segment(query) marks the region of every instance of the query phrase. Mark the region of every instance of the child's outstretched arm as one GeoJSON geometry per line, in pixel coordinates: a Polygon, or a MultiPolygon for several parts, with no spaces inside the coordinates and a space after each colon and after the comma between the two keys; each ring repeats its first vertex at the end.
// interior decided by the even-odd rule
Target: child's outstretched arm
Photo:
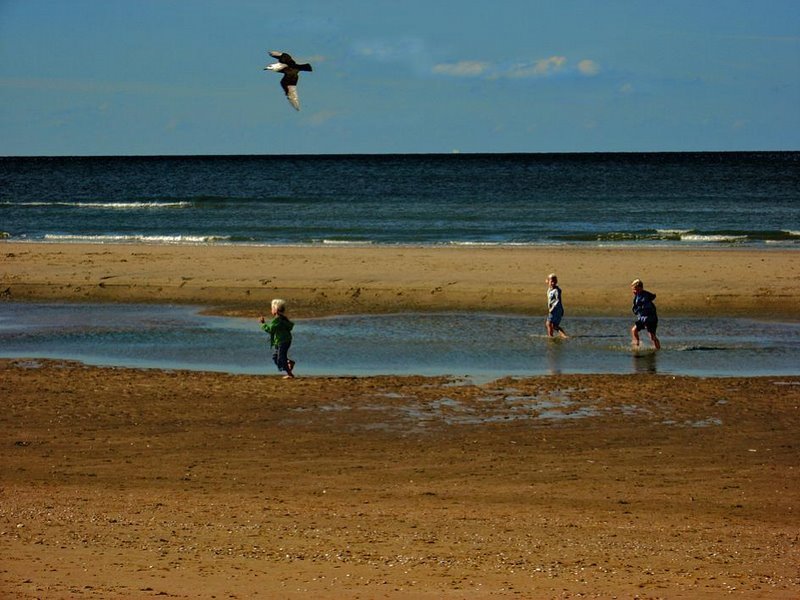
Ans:
{"type": "Polygon", "coordinates": [[[271,335],[272,335],[272,322],[267,322],[264,316],[260,316],[259,321],[261,325],[262,330],[271,335]]]}

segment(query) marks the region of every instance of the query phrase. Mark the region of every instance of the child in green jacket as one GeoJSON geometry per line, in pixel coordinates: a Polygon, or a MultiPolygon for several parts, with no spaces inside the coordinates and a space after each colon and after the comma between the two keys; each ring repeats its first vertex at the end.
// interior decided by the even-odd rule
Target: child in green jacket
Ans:
{"type": "Polygon", "coordinates": [[[294,324],[285,316],[286,302],[281,299],[273,299],[271,305],[271,313],[274,318],[267,324],[263,315],[260,318],[261,328],[270,335],[270,345],[274,350],[273,355],[273,359],[279,371],[284,371],[287,373],[284,377],[285,379],[294,378],[293,369],[296,362],[288,358],[288,352],[292,342],[292,331],[294,324]]]}

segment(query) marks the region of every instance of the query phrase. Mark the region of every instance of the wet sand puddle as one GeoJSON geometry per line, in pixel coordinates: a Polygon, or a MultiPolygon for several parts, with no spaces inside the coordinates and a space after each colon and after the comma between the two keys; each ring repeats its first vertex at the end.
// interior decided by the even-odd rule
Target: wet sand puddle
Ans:
{"type": "MultiPolygon", "coordinates": [[[[306,421],[312,418],[331,419],[344,424],[351,431],[382,431],[409,434],[426,434],[449,428],[525,422],[553,428],[577,420],[602,418],[631,417],[659,418],[663,426],[701,428],[722,426],[722,419],[713,415],[685,418],[675,414],[667,402],[645,406],[629,403],[608,402],[590,389],[569,388],[530,394],[514,387],[495,389],[485,386],[475,386],[465,380],[449,380],[444,383],[425,386],[433,392],[427,397],[395,391],[377,391],[372,395],[376,402],[363,404],[349,403],[345,400],[324,404],[296,407],[291,411],[306,421]],[[445,390],[456,385],[462,390],[458,398],[447,395],[445,390]],[[357,418],[347,418],[357,412],[357,418]],[[464,388],[470,388],[465,395],[464,388]]],[[[726,402],[722,400],[711,406],[722,405],[726,402]]]]}

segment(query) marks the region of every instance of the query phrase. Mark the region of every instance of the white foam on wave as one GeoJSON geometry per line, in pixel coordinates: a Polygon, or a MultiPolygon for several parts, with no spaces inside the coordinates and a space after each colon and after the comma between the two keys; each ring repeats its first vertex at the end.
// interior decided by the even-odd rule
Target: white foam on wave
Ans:
{"type": "Polygon", "coordinates": [[[204,244],[218,242],[224,242],[230,239],[229,236],[199,236],[183,235],[161,236],[137,235],[90,235],[48,234],[44,236],[44,241],[57,242],[84,243],[142,243],[165,244],[204,244]]]}
{"type": "MultiPolygon", "coordinates": [[[[491,242],[469,241],[458,241],[454,240],[449,242],[450,245],[459,246],[498,246],[502,244],[499,242],[491,242]]],[[[511,245],[510,243],[505,245],[511,245]]]]}
{"type": "Polygon", "coordinates": [[[525,247],[545,245],[555,246],[560,245],[567,245],[563,242],[539,241],[535,242],[491,241],[465,241],[453,240],[446,243],[449,245],[455,246],[494,247],[525,247]]]}
{"type": "Polygon", "coordinates": [[[689,234],[694,230],[691,229],[657,229],[656,231],[658,235],[675,236],[680,236],[682,237],[689,234]]]}
{"type": "Polygon", "coordinates": [[[133,210],[144,209],[148,210],[159,209],[187,208],[192,206],[191,202],[183,201],[176,202],[114,202],[110,203],[96,202],[86,203],[84,202],[74,203],[75,206],[82,208],[94,208],[116,210],[133,210]]]}
{"type": "Polygon", "coordinates": [[[321,243],[324,245],[343,246],[364,246],[373,245],[373,241],[364,241],[342,240],[337,240],[323,239],[321,243]]]}
{"type": "Polygon", "coordinates": [[[717,242],[721,243],[728,242],[740,242],[748,239],[748,235],[736,235],[714,234],[709,234],[705,235],[699,234],[681,235],[681,241],[702,243],[717,242]]]}
{"type": "Polygon", "coordinates": [[[148,210],[161,209],[186,208],[192,206],[192,202],[182,201],[159,202],[155,201],[141,202],[78,202],[46,202],[40,201],[38,202],[24,202],[20,203],[12,202],[3,202],[2,205],[23,206],[58,206],[80,208],[107,209],[108,210],[137,210],[144,209],[148,210]]]}

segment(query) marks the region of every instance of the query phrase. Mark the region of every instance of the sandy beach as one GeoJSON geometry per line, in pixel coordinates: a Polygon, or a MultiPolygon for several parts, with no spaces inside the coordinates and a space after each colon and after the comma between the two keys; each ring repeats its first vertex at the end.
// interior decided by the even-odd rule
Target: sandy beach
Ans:
{"type": "Polygon", "coordinates": [[[0,529],[3,556],[0,585],[5,597],[26,598],[257,598],[719,598],[796,598],[800,592],[798,517],[800,490],[797,433],[800,422],[800,377],[707,380],[664,376],[552,376],[471,386],[434,378],[305,378],[290,382],[271,377],[93,368],[67,363],[0,361],[3,478],[0,529]]]}
{"type": "Polygon", "coordinates": [[[134,302],[179,302],[213,306],[233,314],[258,314],[275,297],[286,297],[295,316],[431,310],[473,310],[546,314],[544,277],[554,270],[559,276],[568,315],[628,315],[630,311],[629,282],[638,276],[658,297],[658,306],[663,315],[759,316],[769,318],[797,318],[800,313],[800,252],[782,249],[644,249],[569,247],[272,247],[51,244],[0,242],[0,293],[5,299],[134,302]]]}
{"type": "MultiPolygon", "coordinates": [[[[0,596],[19,598],[600,598],[795,598],[800,596],[800,449],[800,377],[691,378],[662,375],[566,375],[500,380],[480,385],[434,377],[298,378],[88,367],[75,363],[17,359],[0,361],[0,440],[0,596]]],[[[656,294],[661,315],[751,316],[795,320],[800,316],[800,254],[791,250],[484,247],[272,247],[33,244],[1,242],[0,295],[7,300],[190,303],[228,314],[258,315],[273,296],[286,297],[296,317],[367,312],[478,310],[544,315],[544,277],[553,270],[560,275],[568,315],[629,315],[629,280],[638,276],[656,294]]]]}

